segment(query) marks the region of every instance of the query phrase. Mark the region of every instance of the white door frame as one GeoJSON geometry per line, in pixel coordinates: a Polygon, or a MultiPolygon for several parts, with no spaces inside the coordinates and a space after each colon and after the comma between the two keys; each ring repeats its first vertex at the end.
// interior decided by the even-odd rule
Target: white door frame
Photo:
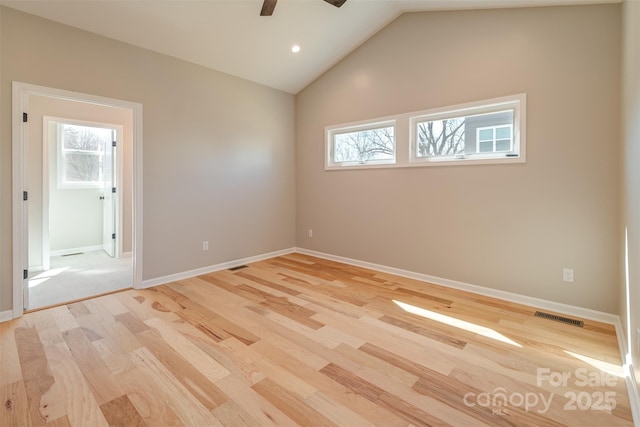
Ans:
{"type": "Polygon", "coordinates": [[[132,202],[133,254],[133,288],[141,288],[143,275],[142,266],[142,221],[143,217],[142,194],[143,163],[142,158],[142,104],[127,101],[12,81],[12,200],[13,256],[13,319],[22,316],[24,311],[25,294],[27,289],[24,284],[23,271],[28,269],[28,202],[23,202],[23,191],[29,191],[25,153],[28,142],[27,128],[23,122],[23,113],[29,113],[28,97],[34,95],[120,108],[131,110],[133,117],[133,171],[132,188],[133,198],[132,202]]]}

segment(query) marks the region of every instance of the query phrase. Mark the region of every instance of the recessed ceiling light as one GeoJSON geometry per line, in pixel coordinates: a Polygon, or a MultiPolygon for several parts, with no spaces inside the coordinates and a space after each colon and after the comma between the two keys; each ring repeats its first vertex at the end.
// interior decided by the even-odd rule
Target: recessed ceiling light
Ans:
{"type": "Polygon", "coordinates": [[[300,52],[301,48],[299,45],[293,45],[291,49],[291,50],[293,53],[297,53],[300,52]]]}

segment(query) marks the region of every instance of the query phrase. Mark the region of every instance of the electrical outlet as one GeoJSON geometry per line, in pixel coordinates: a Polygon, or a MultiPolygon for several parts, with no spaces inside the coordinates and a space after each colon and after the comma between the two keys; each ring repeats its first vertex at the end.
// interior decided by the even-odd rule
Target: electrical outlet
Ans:
{"type": "Polygon", "coordinates": [[[204,251],[208,251],[209,247],[209,242],[207,241],[203,241],[202,244],[202,250],[204,251]]]}
{"type": "Polygon", "coordinates": [[[563,281],[568,282],[574,282],[574,270],[569,268],[564,268],[563,271],[563,281]]]}
{"type": "Polygon", "coordinates": [[[308,237],[311,238],[313,237],[313,231],[314,230],[310,229],[308,231],[308,237]]]}

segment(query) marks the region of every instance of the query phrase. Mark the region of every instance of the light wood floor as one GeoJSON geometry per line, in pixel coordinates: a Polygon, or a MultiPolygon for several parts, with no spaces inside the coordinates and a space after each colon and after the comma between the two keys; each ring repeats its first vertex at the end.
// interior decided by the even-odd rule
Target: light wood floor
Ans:
{"type": "Polygon", "coordinates": [[[585,320],[584,328],[533,317],[535,309],[294,253],[253,264],[237,271],[223,271],[146,290],[132,290],[28,314],[21,319],[0,324],[0,426],[52,425],[59,426],[291,426],[423,426],[632,426],[629,404],[613,327],[585,320]]]}

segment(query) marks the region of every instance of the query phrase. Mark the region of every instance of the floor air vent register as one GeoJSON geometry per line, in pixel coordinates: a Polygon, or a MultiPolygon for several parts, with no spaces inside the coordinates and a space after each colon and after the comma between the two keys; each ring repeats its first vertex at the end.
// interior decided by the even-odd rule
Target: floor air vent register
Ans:
{"type": "Polygon", "coordinates": [[[249,267],[246,265],[239,265],[241,266],[232,267],[227,270],[231,271],[235,271],[249,267]]]}
{"type": "Polygon", "coordinates": [[[573,319],[552,314],[539,311],[535,311],[535,316],[568,324],[580,327],[584,327],[584,322],[579,320],[573,319]]]}

